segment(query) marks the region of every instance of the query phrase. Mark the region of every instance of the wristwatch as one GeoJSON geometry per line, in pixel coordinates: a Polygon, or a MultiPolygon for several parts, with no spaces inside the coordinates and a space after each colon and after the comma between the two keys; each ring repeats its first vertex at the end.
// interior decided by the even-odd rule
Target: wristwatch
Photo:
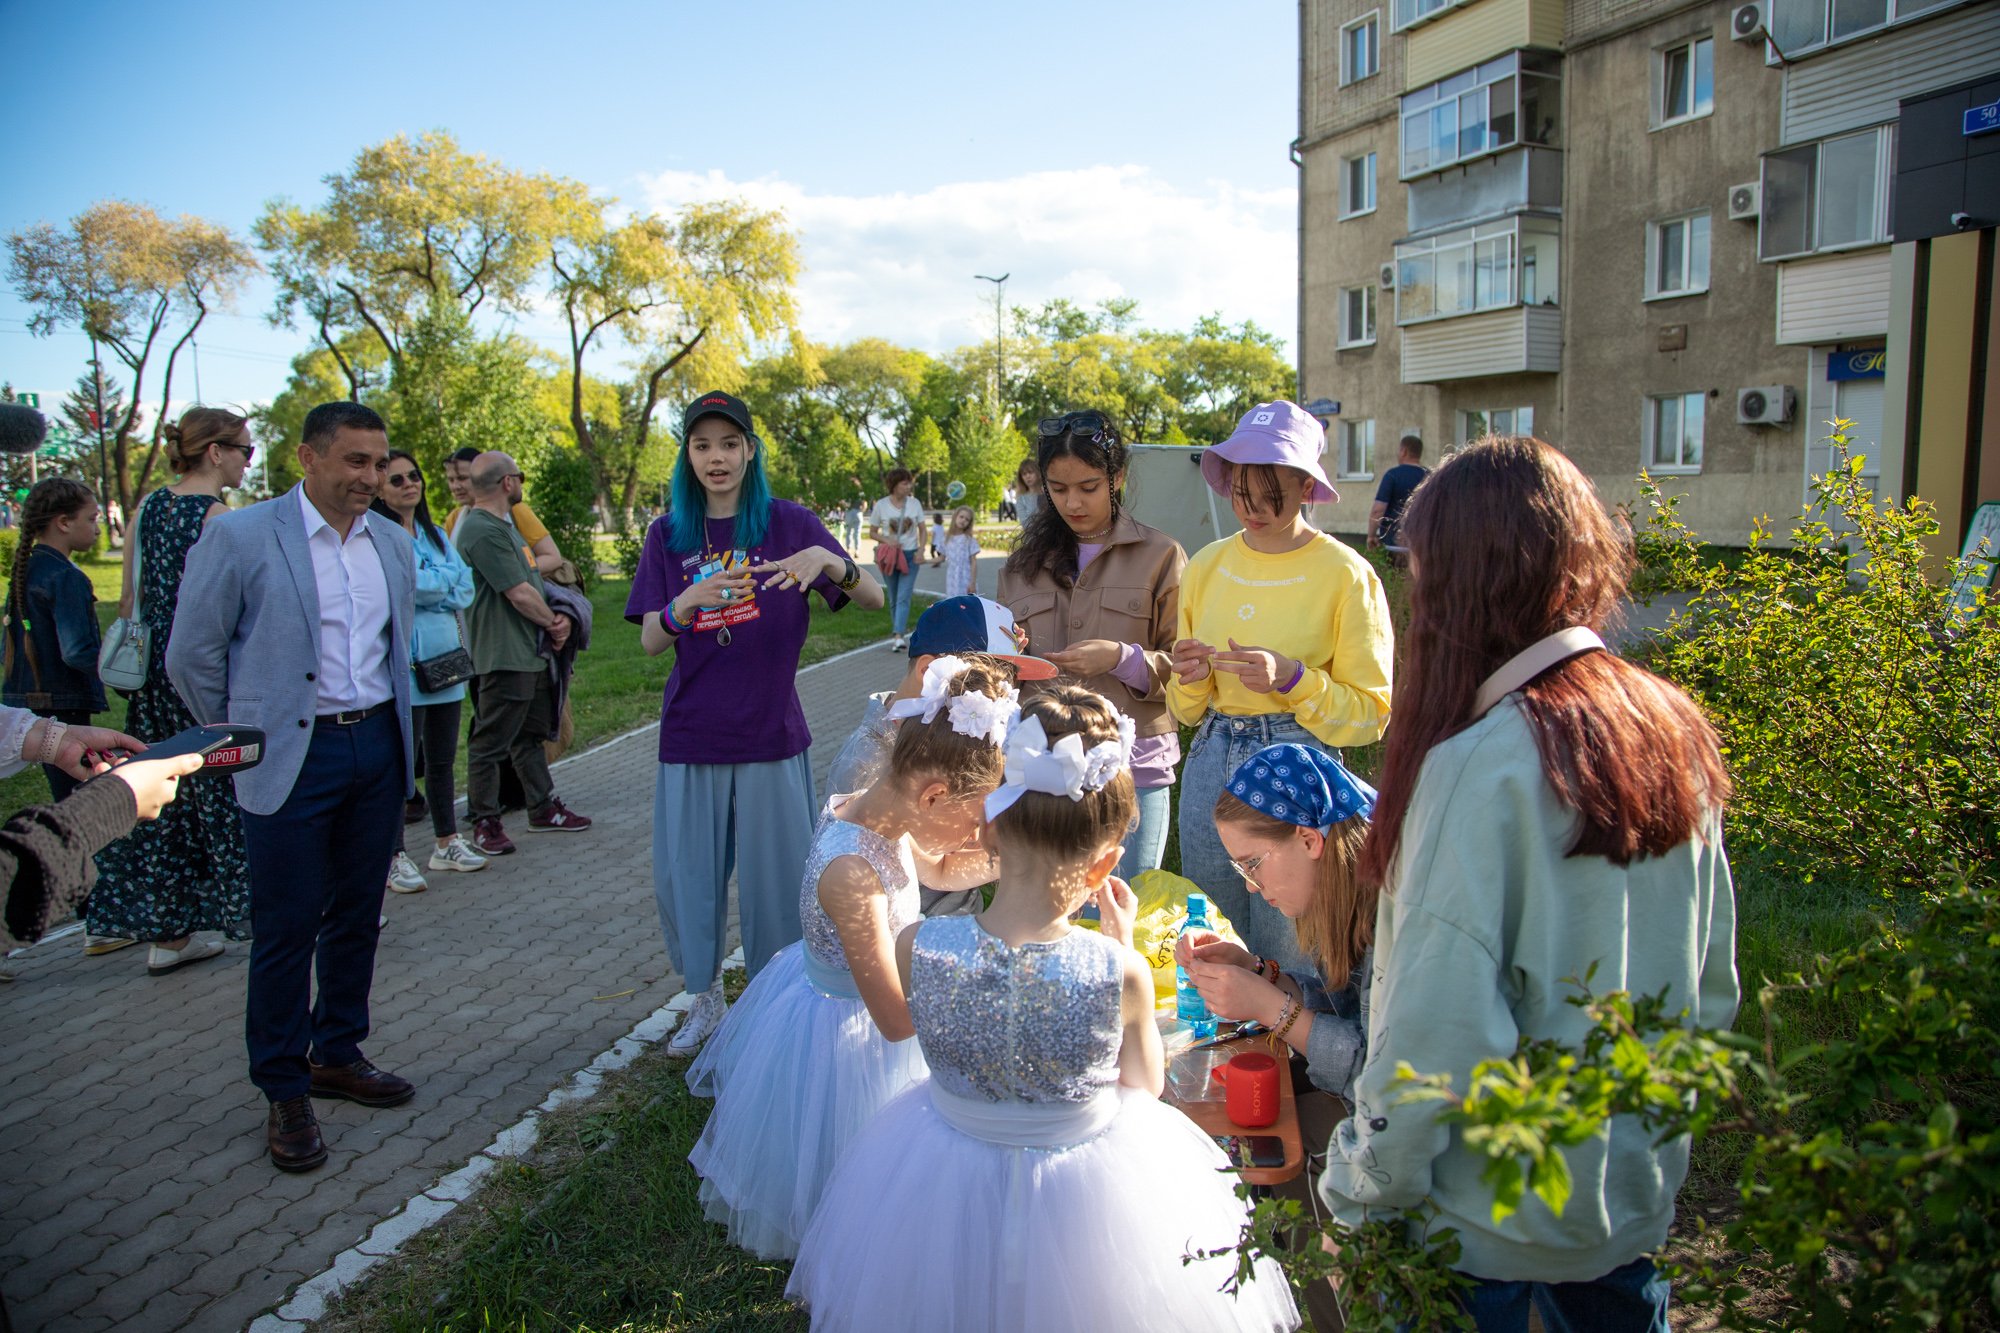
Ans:
{"type": "Polygon", "coordinates": [[[836,582],[843,591],[851,591],[858,586],[860,579],[860,570],[852,558],[847,556],[843,556],[844,568],[843,576],[836,582]]]}

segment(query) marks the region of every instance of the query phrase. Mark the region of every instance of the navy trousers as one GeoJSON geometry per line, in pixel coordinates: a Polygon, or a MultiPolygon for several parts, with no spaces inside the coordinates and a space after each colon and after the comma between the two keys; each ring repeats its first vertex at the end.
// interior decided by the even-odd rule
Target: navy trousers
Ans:
{"type": "Polygon", "coordinates": [[[369,1031],[368,1004],[388,866],[401,837],[405,791],[403,740],[393,707],[351,726],[316,724],[305,760],[285,805],[271,815],[242,814],[251,880],[252,946],[249,971],[246,1033],[252,1081],[274,1102],[309,1092],[308,1056],[323,1066],[340,1066],[361,1059],[360,1045],[369,1031]],[[311,995],[315,972],[319,994],[311,995]]]}

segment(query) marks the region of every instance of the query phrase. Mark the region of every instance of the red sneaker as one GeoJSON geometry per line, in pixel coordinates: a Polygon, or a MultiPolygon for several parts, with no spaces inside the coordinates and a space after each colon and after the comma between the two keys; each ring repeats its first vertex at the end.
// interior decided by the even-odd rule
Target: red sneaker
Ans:
{"type": "Polygon", "coordinates": [[[529,815],[528,827],[531,832],[566,831],[582,831],[591,827],[592,819],[571,811],[557,798],[552,797],[547,805],[529,815]]]}
{"type": "Polygon", "coordinates": [[[485,817],[474,821],[473,844],[481,854],[491,857],[503,856],[516,852],[516,847],[505,832],[502,820],[497,817],[485,817]]]}

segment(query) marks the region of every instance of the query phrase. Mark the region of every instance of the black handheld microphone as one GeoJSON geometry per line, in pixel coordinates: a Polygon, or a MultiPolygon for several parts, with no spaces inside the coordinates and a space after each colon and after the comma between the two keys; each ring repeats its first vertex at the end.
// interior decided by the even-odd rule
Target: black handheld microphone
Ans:
{"type": "Polygon", "coordinates": [[[0,454],[18,455],[31,453],[41,446],[47,434],[47,420],[40,411],[15,403],[0,403],[0,454]]]}

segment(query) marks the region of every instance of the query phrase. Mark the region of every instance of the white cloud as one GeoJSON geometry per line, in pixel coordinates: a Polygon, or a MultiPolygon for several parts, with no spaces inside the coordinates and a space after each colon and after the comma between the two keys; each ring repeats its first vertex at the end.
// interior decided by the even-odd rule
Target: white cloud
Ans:
{"type": "Polygon", "coordinates": [[[814,340],[834,342],[875,335],[935,353],[992,337],[992,287],[973,275],[1010,273],[1006,304],[1032,307],[1059,296],[1086,304],[1114,296],[1135,297],[1144,326],[1178,328],[1216,310],[1232,323],[1248,318],[1292,343],[1296,326],[1296,195],[1290,190],[1250,190],[1213,180],[1195,192],[1175,187],[1143,167],[1127,165],[1035,173],[1002,180],[947,183],[920,192],[871,195],[817,194],[779,178],[733,181],[722,173],[662,172],[641,177],[644,206],[664,213],[688,202],[733,197],[783,212],[800,237],[804,268],[798,292],[802,327],[814,340]]]}

